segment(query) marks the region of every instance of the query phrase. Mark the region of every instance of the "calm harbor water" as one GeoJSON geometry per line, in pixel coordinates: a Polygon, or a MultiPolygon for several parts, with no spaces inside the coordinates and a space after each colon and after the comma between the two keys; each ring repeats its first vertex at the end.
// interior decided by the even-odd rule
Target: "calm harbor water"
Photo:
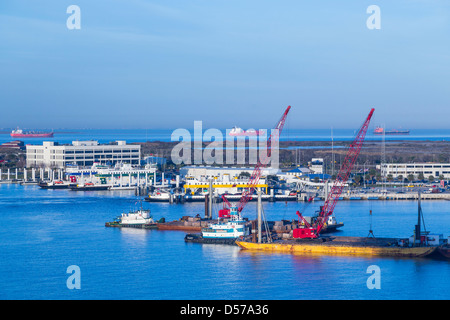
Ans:
{"type": "MultiPolygon", "coordinates": [[[[450,299],[450,264],[448,260],[424,258],[414,259],[331,256],[309,256],[245,252],[234,246],[190,244],[183,242],[185,232],[107,228],[103,224],[123,212],[135,208],[137,200],[133,192],[75,192],[67,190],[43,190],[35,186],[23,186],[3,183],[0,187],[0,244],[0,299],[188,299],[240,299],[249,300],[270,299],[450,299]],[[66,268],[71,265],[78,265],[81,271],[81,289],[68,290],[66,268]],[[380,266],[381,273],[381,289],[368,289],[366,283],[369,276],[366,269],[372,265],[380,266]]],[[[373,229],[376,236],[407,237],[411,235],[417,218],[417,203],[413,201],[341,201],[335,210],[338,221],[346,223],[339,235],[367,236],[369,228],[369,209],[373,212],[373,229]]],[[[427,230],[450,236],[450,207],[448,201],[423,201],[422,205],[427,230]]],[[[144,203],[156,218],[177,219],[184,215],[203,214],[204,206],[201,202],[181,205],[144,203]]],[[[269,219],[295,219],[295,211],[302,208],[302,203],[264,203],[264,210],[269,219]]],[[[256,217],[255,203],[249,203],[244,212],[248,218],[256,217]]],[[[308,208],[310,213],[318,208],[318,202],[308,208]]]]}

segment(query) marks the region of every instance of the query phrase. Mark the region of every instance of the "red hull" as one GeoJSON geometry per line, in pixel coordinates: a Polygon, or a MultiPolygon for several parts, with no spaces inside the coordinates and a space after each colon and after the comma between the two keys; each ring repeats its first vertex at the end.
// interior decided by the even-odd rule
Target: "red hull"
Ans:
{"type": "Polygon", "coordinates": [[[26,134],[10,133],[11,137],[19,138],[17,137],[24,138],[31,138],[48,137],[53,137],[53,133],[46,133],[26,134]]]}

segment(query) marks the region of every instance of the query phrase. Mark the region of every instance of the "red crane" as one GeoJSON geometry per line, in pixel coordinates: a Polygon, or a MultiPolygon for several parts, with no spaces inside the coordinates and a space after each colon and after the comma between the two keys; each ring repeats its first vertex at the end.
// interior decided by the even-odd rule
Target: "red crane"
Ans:
{"type": "Polygon", "coordinates": [[[305,225],[305,228],[298,228],[293,230],[293,238],[317,238],[324,226],[329,216],[332,214],[335,207],[345,185],[362,147],[370,121],[374,112],[374,108],[372,108],[367,118],[361,127],[355,139],[350,146],[346,156],[335,181],[327,198],[320,212],[314,225],[310,225],[298,210],[297,214],[305,225]]]}
{"type": "MultiPolygon", "coordinates": [[[[269,137],[267,141],[267,151],[263,160],[264,161],[258,160],[257,165],[256,165],[248,183],[248,187],[245,189],[239,202],[237,205],[237,210],[239,214],[250,199],[257,185],[262,174],[262,169],[267,166],[269,160],[271,156],[272,150],[272,140],[278,139],[284,126],[286,118],[291,106],[288,106],[280,119],[269,137]]],[[[230,212],[230,208],[233,206],[231,204],[226,198],[224,194],[222,197],[224,204],[224,209],[219,211],[219,217],[227,217],[230,212]],[[228,206],[228,208],[225,207],[228,206]]]]}

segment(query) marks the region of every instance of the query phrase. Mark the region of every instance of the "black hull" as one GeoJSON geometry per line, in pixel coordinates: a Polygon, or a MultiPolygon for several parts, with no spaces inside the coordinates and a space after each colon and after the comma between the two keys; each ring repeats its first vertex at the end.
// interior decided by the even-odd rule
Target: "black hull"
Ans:
{"type": "Polygon", "coordinates": [[[86,187],[70,187],[70,190],[75,191],[102,191],[107,190],[111,187],[107,186],[90,186],[86,187]]]}
{"type": "Polygon", "coordinates": [[[74,186],[68,185],[50,185],[38,184],[40,188],[45,189],[68,189],[74,186]]]}
{"type": "Polygon", "coordinates": [[[157,225],[156,223],[152,224],[123,224],[112,222],[108,222],[104,224],[107,227],[111,227],[128,228],[147,229],[157,229],[157,225]]]}
{"type": "Polygon", "coordinates": [[[236,242],[237,239],[229,239],[231,238],[225,239],[218,239],[204,238],[199,234],[187,234],[185,237],[185,242],[199,243],[204,244],[214,244],[233,245],[237,245],[236,242]]]}

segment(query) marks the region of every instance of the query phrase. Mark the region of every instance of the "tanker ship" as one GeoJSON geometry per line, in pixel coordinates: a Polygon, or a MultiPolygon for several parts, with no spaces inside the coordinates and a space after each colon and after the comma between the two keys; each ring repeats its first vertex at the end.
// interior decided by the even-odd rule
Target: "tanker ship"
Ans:
{"type": "Polygon", "coordinates": [[[379,135],[385,134],[386,135],[409,135],[410,131],[408,130],[385,130],[384,128],[380,127],[376,127],[376,128],[373,133],[379,135]]]}
{"type": "Polygon", "coordinates": [[[11,132],[11,137],[20,138],[36,138],[49,137],[53,137],[53,132],[46,132],[28,131],[24,131],[21,129],[16,129],[11,132]]]}

